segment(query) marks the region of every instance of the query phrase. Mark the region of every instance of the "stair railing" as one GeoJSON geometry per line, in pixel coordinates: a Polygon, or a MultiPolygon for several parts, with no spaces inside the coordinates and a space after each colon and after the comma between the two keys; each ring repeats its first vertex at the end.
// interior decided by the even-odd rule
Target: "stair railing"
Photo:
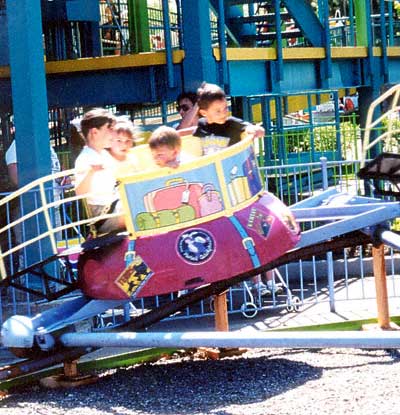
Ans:
{"type": "Polygon", "coordinates": [[[374,146],[383,140],[390,139],[395,133],[400,133],[400,129],[394,128],[394,124],[393,120],[399,117],[400,111],[399,101],[400,93],[400,84],[396,84],[372,102],[368,110],[364,134],[364,138],[362,144],[361,161],[360,168],[364,167],[367,157],[368,151],[374,146]],[[371,131],[379,125],[384,120],[388,120],[388,129],[371,141],[371,131]],[[374,120],[374,113],[378,106],[388,100],[391,100],[388,110],[374,120]]]}

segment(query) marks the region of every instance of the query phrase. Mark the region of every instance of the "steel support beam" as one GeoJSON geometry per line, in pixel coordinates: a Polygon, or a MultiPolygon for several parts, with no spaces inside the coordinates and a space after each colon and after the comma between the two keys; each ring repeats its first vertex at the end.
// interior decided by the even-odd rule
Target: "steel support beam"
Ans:
{"type": "Polygon", "coordinates": [[[17,156],[19,165],[23,165],[24,169],[19,169],[19,186],[24,185],[37,178],[50,174],[51,170],[49,140],[48,112],[43,43],[42,36],[41,13],[40,0],[7,0],[7,13],[12,94],[17,156]]]}
{"type": "Polygon", "coordinates": [[[182,15],[185,58],[183,63],[184,85],[184,90],[196,90],[203,81],[214,83],[218,83],[217,71],[217,67],[212,48],[209,1],[207,0],[186,0],[182,5],[182,15]]]}
{"type": "Polygon", "coordinates": [[[188,332],[182,333],[178,332],[140,333],[131,332],[111,333],[66,333],[60,336],[61,343],[67,347],[172,347],[192,348],[203,347],[235,347],[258,348],[364,348],[370,349],[383,348],[400,348],[400,331],[369,331],[316,332],[312,331],[296,332],[258,332],[252,333],[236,331],[232,332],[212,332],[188,332]]]}

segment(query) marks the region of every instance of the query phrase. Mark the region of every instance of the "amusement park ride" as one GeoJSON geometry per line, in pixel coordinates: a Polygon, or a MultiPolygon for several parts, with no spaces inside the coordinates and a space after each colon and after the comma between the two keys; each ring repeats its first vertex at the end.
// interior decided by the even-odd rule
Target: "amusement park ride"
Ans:
{"type": "MultiPolygon", "coordinates": [[[[53,211],[78,200],[76,196],[53,200],[51,189],[54,179],[74,174],[70,170],[39,179],[0,201],[2,205],[21,198],[28,200],[33,191],[38,189],[39,197],[35,208],[1,229],[0,233],[7,234],[25,222],[35,222],[41,231],[26,236],[24,242],[0,253],[1,284],[44,297],[50,302],[75,292],[34,317],[15,315],[4,322],[1,331],[1,343],[19,356],[42,359],[41,367],[79,357],[91,347],[122,345],[127,346],[229,346],[232,333],[206,333],[198,337],[173,334],[152,336],[148,333],[134,333],[202,299],[222,293],[231,286],[280,265],[333,250],[372,242],[376,245],[387,244],[400,249],[400,237],[390,230],[389,221],[400,216],[400,202],[374,197],[345,194],[329,189],[288,207],[274,196],[264,190],[252,140],[247,139],[220,152],[184,164],[177,169],[160,169],[121,178],[119,188],[127,223],[127,232],[99,236],[59,252],[56,235],[89,223],[92,219],[81,219],[54,227],[53,211]],[[78,326],[111,308],[128,306],[131,300],[182,291],[189,292],[134,318],[128,313],[122,326],[128,328],[131,333],[79,333],[78,326]],[[7,271],[7,261],[22,249],[37,249],[45,241],[53,252],[46,259],[11,274],[7,271]],[[41,279],[43,288],[39,292],[26,284],[28,274],[41,279]],[[78,256],[78,267],[74,270],[69,259],[78,256]]],[[[384,152],[370,163],[364,163],[370,146],[400,133],[393,128],[393,119],[399,115],[400,84],[388,91],[372,104],[368,113],[360,177],[374,182],[376,193],[398,197],[397,185],[399,180],[400,156],[384,152]],[[369,133],[385,119],[389,130],[370,143],[369,133]],[[384,101],[390,103],[388,111],[374,119],[374,113],[384,101]],[[382,179],[392,181],[382,189],[375,185],[382,179]]],[[[363,347],[400,347],[400,337],[398,332],[379,334],[353,334],[352,341],[342,334],[316,340],[313,334],[279,334],[263,333],[235,340],[247,347],[291,347],[354,346],[354,342],[363,347]]],[[[15,371],[0,371],[2,380],[15,375],[15,371]]],[[[32,365],[36,370],[40,365],[37,359],[32,365]]],[[[110,213],[99,219],[117,216],[110,213]]]]}

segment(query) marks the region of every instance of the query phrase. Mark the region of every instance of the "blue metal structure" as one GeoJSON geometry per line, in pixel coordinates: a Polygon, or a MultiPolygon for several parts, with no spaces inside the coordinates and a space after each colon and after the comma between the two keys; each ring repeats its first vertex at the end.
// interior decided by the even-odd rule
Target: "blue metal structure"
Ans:
{"type": "MultiPolygon", "coordinates": [[[[232,97],[247,97],[251,95],[288,94],[321,88],[334,90],[357,88],[360,98],[361,123],[365,107],[378,96],[383,85],[400,81],[400,53],[394,46],[397,21],[392,2],[380,0],[378,9],[372,9],[370,0],[352,0],[348,2],[348,16],[340,20],[334,32],[330,25],[338,23],[333,17],[329,1],[318,0],[318,11],[306,0],[283,0],[257,1],[241,0],[159,1],[163,31],[157,32],[158,44],[150,51],[120,56],[101,56],[101,27],[99,4],[108,4],[106,0],[42,0],[25,6],[14,0],[5,0],[9,17],[0,9],[0,19],[4,27],[9,27],[9,38],[0,35],[0,115],[14,113],[17,130],[17,149],[21,163],[34,177],[42,176],[49,155],[43,144],[47,137],[38,139],[35,129],[43,131],[48,108],[62,108],[112,105],[139,106],[145,103],[165,104],[173,101],[181,90],[194,90],[204,80],[222,85],[232,97]],[[28,155],[40,168],[30,170],[28,160],[24,160],[22,141],[27,138],[42,151],[28,155]],[[35,28],[32,32],[21,17],[28,16],[35,28]],[[37,62],[28,67],[24,61],[35,55],[37,62]],[[24,80],[21,89],[11,87],[18,79],[24,80]],[[32,126],[30,120],[40,120],[40,127],[32,126]],[[339,30],[341,34],[340,41],[331,39],[339,30]],[[25,83],[27,72],[33,78],[31,83],[25,83]],[[29,94],[27,89],[37,89],[43,92],[29,94]],[[12,59],[18,52],[19,60],[16,64],[12,59]]],[[[138,9],[136,0],[126,0],[128,15],[123,17],[120,9],[119,18],[137,22],[138,9]]],[[[132,44],[140,34],[132,32],[129,40],[132,44]]],[[[120,25],[115,17],[117,31],[120,25]]]]}
{"type": "Polygon", "coordinates": [[[73,59],[78,57],[101,56],[99,26],[100,14],[97,0],[77,1],[60,0],[50,1],[41,1],[42,15],[42,23],[44,36],[46,47],[46,60],[73,59]]]}
{"type": "Polygon", "coordinates": [[[41,16],[40,12],[39,1],[26,1],[22,5],[19,1],[20,13],[13,13],[8,9],[9,56],[10,68],[12,73],[11,82],[13,101],[14,122],[16,126],[16,143],[18,158],[27,168],[19,172],[19,182],[23,185],[36,178],[50,173],[50,164],[49,135],[47,125],[47,110],[45,77],[43,55],[41,44],[42,35],[40,22],[41,16]],[[25,48],[21,48],[21,45],[29,45],[25,48]],[[31,138],[27,146],[27,137],[31,138]],[[22,30],[14,30],[18,27],[22,30]]]}

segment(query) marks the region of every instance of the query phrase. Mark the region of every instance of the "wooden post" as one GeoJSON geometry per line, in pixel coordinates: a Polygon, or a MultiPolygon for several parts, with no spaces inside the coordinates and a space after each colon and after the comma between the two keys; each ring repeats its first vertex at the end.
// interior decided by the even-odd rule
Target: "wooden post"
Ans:
{"type": "Polygon", "coordinates": [[[214,296],[215,321],[215,329],[218,331],[229,331],[229,325],[228,318],[227,305],[226,292],[214,296]]]}
{"type": "Polygon", "coordinates": [[[63,365],[64,372],[64,376],[67,378],[75,378],[78,376],[77,361],[78,360],[75,360],[71,361],[65,361],[63,365]]]}
{"type": "Polygon", "coordinates": [[[390,329],[390,323],[388,301],[386,278],[385,260],[384,251],[384,246],[385,245],[381,244],[377,247],[374,246],[372,249],[373,259],[373,268],[375,280],[376,298],[377,303],[378,319],[378,324],[379,328],[384,329],[390,329]]]}
{"type": "Polygon", "coordinates": [[[69,360],[63,362],[63,374],[50,376],[49,377],[41,378],[40,381],[41,385],[45,387],[54,389],[58,388],[73,387],[95,383],[98,379],[98,375],[80,375],[78,369],[77,360],[69,360]]]}
{"type": "MultiPolygon", "coordinates": [[[[229,331],[226,291],[222,293],[213,296],[213,300],[215,320],[215,331],[229,331]]],[[[206,347],[204,348],[199,348],[198,351],[205,356],[214,360],[217,360],[226,355],[225,353],[227,349],[223,348],[216,348],[206,347]]]]}

